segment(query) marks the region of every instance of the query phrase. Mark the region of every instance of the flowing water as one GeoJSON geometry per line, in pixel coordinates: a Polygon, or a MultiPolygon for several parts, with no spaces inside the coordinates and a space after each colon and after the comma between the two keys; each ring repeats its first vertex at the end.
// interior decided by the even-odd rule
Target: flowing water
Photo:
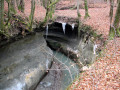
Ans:
{"type": "Polygon", "coordinates": [[[74,30],[74,28],[75,24],[72,24],[72,30],[74,30]]]}
{"type": "Polygon", "coordinates": [[[79,68],[77,64],[75,63],[70,59],[63,54],[59,52],[55,51],[53,51],[54,62],[50,70],[49,71],[48,75],[41,81],[36,90],[66,90],[66,89],[74,80],[76,78],[79,76],[79,68]]]}
{"type": "Polygon", "coordinates": [[[46,38],[47,40],[48,32],[48,24],[46,27],[46,38]]]}
{"type": "Polygon", "coordinates": [[[63,70],[64,76],[67,77],[63,79],[66,84],[70,83],[72,81],[74,80],[77,75],[78,77],[79,71],[79,66],[75,63],[73,63],[75,62],[63,54],[59,52],[54,51],[54,57],[56,57],[56,61],[57,61],[62,65],[62,69],[60,70],[63,70]],[[70,82],[69,82],[69,81],[70,81],[70,82]]]}
{"type": "Polygon", "coordinates": [[[93,53],[96,54],[96,50],[97,46],[96,43],[93,47],[93,53]]]}
{"type": "Polygon", "coordinates": [[[65,34],[65,29],[66,23],[62,23],[62,26],[64,34],[65,34]]]}
{"type": "MultiPolygon", "coordinates": [[[[58,68],[54,68],[55,70],[54,71],[49,70],[49,73],[47,74],[48,76],[46,76],[44,78],[42,77],[42,81],[39,84],[38,86],[40,85],[40,87],[37,89],[36,90],[53,90],[53,89],[51,89],[52,87],[58,88],[58,85],[61,84],[59,89],[54,89],[54,90],[65,90],[74,81],[75,78],[77,78],[79,76],[79,69],[80,69],[79,66],[72,60],[70,58],[59,52],[61,52],[53,51],[54,62],[60,63],[59,64],[56,64],[58,68]],[[54,84],[58,82],[60,82],[58,84],[54,84]],[[58,72],[58,74],[55,73],[55,72],[58,72]],[[60,70],[60,72],[58,72],[60,70]],[[48,75],[50,73],[50,75],[48,75]],[[57,79],[55,79],[57,77],[57,79]],[[42,89],[40,89],[42,87],[42,89]],[[52,77],[52,79],[51,78],[52,77]],[[56,74],[56,75],[55,75],[56,74]],[[59,76],[59,77],[58,77],[59,76]],[[47,89],[46,89],[47,88],[47,89]]],[[[16,48],[12,45],[14,47],[15,51],[14,51],[13,55],[10,56],[14,56],[16,62],[16,58],[18,59],[17,55],[21,56],[18,54],[16,55],[16,52],[20,53],[21,54],[24,56],[23,58],[24,61],[25,56],[24,55],[25,52],[28,51],[29,53],[30,49],[34,49],[35,48],[36,50],[35,51],[34,50],[31,52],[32,54],[35,53],[38,50],[40,53],[37,53],[38,54],[38,57],[37,58],[32,58],[32,59],[30,58],[30,60],[28,59],[27,60],[29,60],[29,61],[31,60],[34,63],[35,60],[34,59],[37,59],[39,57],[40,58],[39,60],[41,64],[41,60],[42,58],[39,56],[39,54],[41,55],[44,55],[44,53],[43,50],[41,49],[42,47],[45,47],[46,46],[48,48],[45,43],[45,45],[41,45],[41,46],[39,46],[39,42],[43,44],[43,42],[41,41],[41,37],[40,37],[41,35],[39,36],[39,34],[37,34],[37,37],[35,37],[36,35],[35,36],[29,36],[29,39],[26,40],[24,40],[24,42],[22,41],[21,42],[18,42],[18,44],[15,44],[15,46],[17,45],[17,46],[20,45],[20,47],[23,47],[25,49],[21,50],[21,48],[20,48],[20,50],[18,49],[18,51],[16,51],[17,47],[16,48]],[[28,42],[28,44],[27,44],[27,40],[29,41],[30,40],[31,42],[28,42]],[[40,49],[37,49],[36,46],[38,46],[38,48],[40,48],[40,49]],[[23,53],[20,52],[20,50],[22,51],[23,53]],[[41,54],[41,52],[43,53],[41,54]],[[25,46],[25,45],[27,45],[25,46]],[[31,40],[32,40],[32,41],[31,40]],[[41,47],[41,48],[40,47],[41,47]],[[41,50],[40,50],[41,49],[41,50]],[[32,60],[33,59],[33,60],[32,60]],[[34,61],[33,61],[34,60],[34,61]]],[[[48,67],[50,62],[49,57],[48,57],[48,54],[45,54],[45,60],[42,60],[45,61],[46,60],[45,64],[44,65],[47,70],[50,68],[48,67]]],[[[65,30],[67,26],[66,26],[66,23],[62,23],[62,29],[63,29],[64,34],[68,32],[65,32],[65,30]]],[[[94,45],[92,50],[93,52],[92,53],[96,54],[95,50],[96,51],[97,45],[94,45]]],[[[45,37],[47,39],[48,38],[48,25],[46,26],[46,32],[45,35],[47,36],[45,37]]],[[[76,25],[72,24],[72,30],[76,31],[74,29],[75,26],[76,25]]],[[[27,58],[29,58],[30,56],[26,56],[27,58]]],[[[26,65],[28,62],[27,63],[24,63],[26,65]]],[[[33,55],[33,56],[36,56],[36,55],[33,55]]],[[[46,51],[48,51],[47,49],[46,51]]],[[[30,67],[32,67],[32,65],[30,67]]],[[[43,39],[44,42],[44,39],[43,39]]],[[[85,49],[88,50],[88,49],[85,49]]],[[[68,44],[68,43],[66,42],[68,44]]],[[[11,50],[13,52],[13,51],[11,50]]],[[[76,52],[78,52],[76,51],[76,52]]],[[[30,54],[28,53],[28,54],[30,54]]],[[[10,58],[8,57],[8,58],[10,58]]],[[[22,58],[20,57],[20,58],[22,58]]],[[[11,59],[11,60],[13,60],[11,59]]],[[[54,45],[55,46],[55,45],[54,45]]],[[[4,54],[5,55],[5,54],[4,54]]],[[[9,59],[8,59],[9,60],[9,59]]],[[[43,65],[43,64],[42,65],[43,65]]],[[[54,65],[54,64],[53,64],[54,65]]],[[[39,76],[40,77],[40,76],[39,76]]],[[[33,79],[34,79],[34,78],[33,79]]]]}

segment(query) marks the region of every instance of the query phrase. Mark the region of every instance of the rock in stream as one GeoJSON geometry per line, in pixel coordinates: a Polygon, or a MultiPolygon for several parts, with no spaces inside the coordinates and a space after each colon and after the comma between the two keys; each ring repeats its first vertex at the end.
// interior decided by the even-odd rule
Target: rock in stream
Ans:
{"type": "Polygon", "coordinates": [[[48,26],[48,34],[47,36],[45,35],[48,46],[52,48],[52,49],[60,52],[63,53],[70,58],[80,65],[82,67],[81,65],[85,65],[93,63],[95,59],[96,55],[95,51],[96,51],[94,47],[95,46],[94,41],[91,40],[91,38],[92,36],[90,31],[89,28],[87,28],[83,26],[82,27],[80,32],[80,36],[78,38],[78,27],[75,25],[73,30],[73,23],[72,25],[66,24],[64,28],[65,33],[63,32],[63,28],[62,24],[64,23],[55,22],[49,25],[48,26]],[[84,29],[88,29],[89,30],[84,30],[84,29]]]}
{"type": "Polygon", "coordinates": [[[1,48],[0,49],[0,90],[32,90],[36,88],[36,86],[41,79],[43,78],[46,73],[47,69],[49,69],[51,66],[53,59],[53,52],[46,46],[46,42],[43,37],[40,33],[36,33],[36,35],[29,36],[23,39],[7,45],[1,48]]]}

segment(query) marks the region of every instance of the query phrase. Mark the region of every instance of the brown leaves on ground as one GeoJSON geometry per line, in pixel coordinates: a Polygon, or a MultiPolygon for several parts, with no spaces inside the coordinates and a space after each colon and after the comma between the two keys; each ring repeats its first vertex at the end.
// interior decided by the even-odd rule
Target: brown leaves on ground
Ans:
{"type": "Polygon", "coordinates": [[[80,76],[79,80],[75,81],[71,87],[71,90],[119,90],[120,88],[120,38],[116,38],[114,42],[114,40],[108,42],[107,46],[104,52],[104,55],[95,62],[91,68],[87,71],[80,74],[80,76]]]}
{"type": "MultiPolygon", "coordinates": [[[[80,74],[80,78],[71,85],[70,90],[120,90],[120,38],[116,38],[113,40],[107,40],[107,45],[105,47],[104,53],[102,53],[102,57],[98,58],[91,68],[87,71],[84,72],[80,74]]],[[[97,29],[97,32],[103,34],[104,38],[108,38],[110,24],[109,19],[109,6],[105,7],[107,8],[95,8],[89,9],[90,18],[85,21],[84,23],[89,25],[91,26],[95,29],[97,29]]],[[[115,7],[115,9],[114,12],[116,9],[115,7]]],[[[81,12],[82,14],[82,9],[81,12]]]]}
{"type": "MultiPolygon", "coordinates": [[[[120,90],[120,38],[116,38],[113,40],[109,40],[103,53],[101,58],[98,58],[98,59],[89,70],[80,74],[80,78],[71,85],[71,89],[69,90],[120,90]]],[[[82,20],[84,23],[89,25],[95,29],[97,29],[97,32],[103,35],[106,40],[108,37],[110,24],[109,19],[109,8],[110,10],[109,4],[98,4],[94,4],[92,8],[89,8],[89,10],[90,18],[89,18],[85,20],[83,19],[85,14],[85,10],[84,9],[80,9],[80,13],[82,16],[82,20]],[[99,7],[97,6],[99,5],[99,7]]],[[[56,10],[55,15],[56,16],[62,16],[73,18],[77,18],[77,11],[75,10],[56,10]]],[[[45,12],[46,12],[44,8],[43,7],[38,5],[39,4],[38,2],[35,11],[35,18],[38,20],[43,20],[45,16],[45,12]]],[[[29,17],[30,13],[31,4],[29,0],[25,0],[25,11],[24,15],[29,17]]],[[[7,10],[7,4],[5,4],[5,10],[7,10]]],[[[66,2],[65,0],[65,4],[68,4],[67,0],[66,2]]],[[[77,0],[71,0],[71,2],[75,1],[77,0]]],[[[114,10],[115,12],[116,8],[116,6],[114,10]]],[[[64,4],[64,0],[63,1],[62,3],[64,4]]]]}

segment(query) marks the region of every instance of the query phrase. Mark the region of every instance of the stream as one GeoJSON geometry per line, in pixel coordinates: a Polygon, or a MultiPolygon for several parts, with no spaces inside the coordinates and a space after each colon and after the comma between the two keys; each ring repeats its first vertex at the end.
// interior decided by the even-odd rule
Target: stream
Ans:
{"type": "Polygon", "coordinates": [[[85,32],[81,32],[80,40],[78,41],[77,35],[78,33],[77,27],[73,24],[71,25],[64,23],[60,23],[56,22],[54,23],[46,26],[46,32],[42,33],[37,33],[33,35],[29,35],[29,36],[4,46],[4,47],[0,48],[0,90],[51,90],[64,90],[79,76],[80,70],[83,66],[81,65],[86,65],[94,62],[95,58],[96,50],[97,46],[95,46],[93,42],[90,41],[89,37],[87,37],[88,33],[86,34],[85,32]]]}
{"type": "Polygon", "coordinates": [[[37,33],[34,35],[32,35],[18,41],[16,41],[5,46],[1,48],[0,49],[0,90],[31,90],[36,88],[36,90],[63,90],[68,87],[71,83],[77,76],[79,72],[79,69],[77,65],[71,60],[63,54],[59,52],[55,51],[51,51],[47,46],[44,39],[42,34],[41,33],[37,33]],[[49,73],[46,73],[46,71],[49,71],[49,73]],[[55,88],[53,89],[50,88],[55,88]]]}
{"type": "Polygon", "coordinates": [[[40,83],[37,87],[36,90],[65,90],[74,80],[76,78],[79,76],[79,69],[78,65],[77,65],[70,59],[63,54],[58,52],[54,51],[54,59],[53,64],[47,75],[40,83]]]}

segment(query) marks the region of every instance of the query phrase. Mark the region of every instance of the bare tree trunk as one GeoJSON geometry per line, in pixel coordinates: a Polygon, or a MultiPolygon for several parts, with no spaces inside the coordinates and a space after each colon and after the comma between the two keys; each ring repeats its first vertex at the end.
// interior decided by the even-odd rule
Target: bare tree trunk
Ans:
{"type": "Polygon", "coordinates": [[[17,7],[19,7],[20,1],[21,0],[16,0],[17,7]]]}
{"type": "Polygon", "coordinates": [[[114,4],[114,0],[110,0],[110,14],[109,12],[110,20],[110,25],[112,22],[113,12],[114,4]]]}
{"type": "Polygon", "coordinates": [[[20,3],[18,7],[19,10],[24,13],[24,0],[20,0],[20,3]]]}
{"type": "Polygon", "coordinates": [[[79,7],[80,3],[79,0],[77,0],[77,13],[79,20],[81,16],[79,11],[79,7]]]}
{"type": "Polygon", "coordinates": [[[78,21],[78,39],[80,35],[81,22],[81,15],[79,11],[79,7],[80,3],[79,0],[77,0],[77,9],[78,21]]]}
{"type": "Polygon", "coordinates": [[[4,0],[0,0],[0,33],[4,32],[4,0]]]}
{"type": "Polygon", "coordinates": [[[60,0],[44,0],[46,1],[42,0],[44,2],[42,2],[44,7],[46,10],[46,15],[44,21],[39,25],[41,26],[45,26],[49,20],[50,19],[51,19],[54,12],[56,3],[60,0]]]}
{"type": "Polygon", "coordinates": [[[15,4],[15,0],[6,0],[6,1],[8,4],[8,18],[10,18],[11,14],[16,14],[15,4]]]}
{"type": "Polygon", "coordinates": [[[10,20],[13,13],[14,15],[16,13],[15,6],[15,0],[6,0],[8,5],[8,18],[7,25],[10,20]]]}
{"type": "Polygon", "coordinates": [[[33,20],[34,16],[35,6],[35,0],[31,0],[31,13],[29,17],[30,23],[30,25],[29,30],[32,31],[33,20]]]}
{"type": "Polygon", "coordinates": [[[90,17],[88,13],[88,5],[87,0],[84,0],[85,12],[85,17],[84,18],[90,17]]]}
{"type": "Polygon", "coordinates": [[[118,4],[118,5],[115,16],[114,21],[112,26],[110,26],[109,38],[112,39],[117,35],[118,36],[120,36],[119,23],[120,25],[120,0],[118,4]]]}

